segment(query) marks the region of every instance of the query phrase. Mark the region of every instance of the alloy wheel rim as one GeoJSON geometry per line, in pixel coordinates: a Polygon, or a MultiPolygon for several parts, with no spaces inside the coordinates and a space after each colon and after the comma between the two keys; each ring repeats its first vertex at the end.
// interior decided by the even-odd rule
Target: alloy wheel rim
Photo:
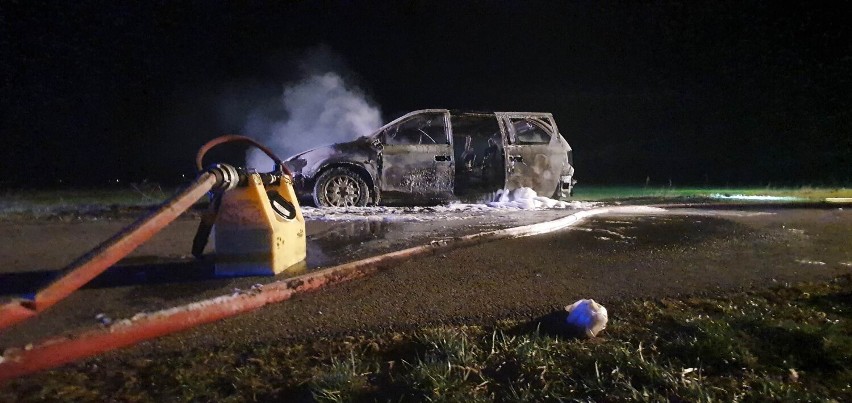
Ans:
{"type": "Polygon", "coordinates": [[[337,176],[332,178],[326,186],[326,199],[333,207],[347,207],[356,206],[360,198],[360,188],[357,182],[354,178],[347,176],[337,176]]]}

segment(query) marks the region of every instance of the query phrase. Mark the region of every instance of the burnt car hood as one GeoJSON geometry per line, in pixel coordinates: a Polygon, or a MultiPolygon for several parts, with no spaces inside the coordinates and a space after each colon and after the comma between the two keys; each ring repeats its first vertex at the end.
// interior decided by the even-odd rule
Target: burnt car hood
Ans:
{"type": "Polygon", "coordinates": [[[325,166],[341,162],[350,163],[368,164],[372,161],[376,160],[378,154],[378,150],[372,146],[373,139],[369,136],[365,136],[349,142],[339,143],[318,147],[295,155],[290,157],[284,161],[284,165],[291,170],[294,176],[301,176],[312,177],[325,166]]]}

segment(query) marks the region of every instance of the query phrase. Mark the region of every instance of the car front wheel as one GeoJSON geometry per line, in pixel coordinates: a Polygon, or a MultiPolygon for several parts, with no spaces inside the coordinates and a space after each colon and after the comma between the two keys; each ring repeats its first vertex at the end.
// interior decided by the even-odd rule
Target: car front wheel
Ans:
{"type": "Polygon", "coordinates": [[[313,195],[315,204],[319,207],[359,207],[366,206],[369,200],[369,191],[366,183],[358,174],[347,168],[340,167],[331,169],[323,173],[318,177],[314,187],[313,195]]]}

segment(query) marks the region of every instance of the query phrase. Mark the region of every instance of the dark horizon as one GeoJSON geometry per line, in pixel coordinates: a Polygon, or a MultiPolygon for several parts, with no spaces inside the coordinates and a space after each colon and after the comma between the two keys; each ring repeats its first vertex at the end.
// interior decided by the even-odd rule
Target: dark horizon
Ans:
{"type": "MultiPolygon", "coordinates": [[[[0,189],[105,186],[118,179],[120,184],[147,181],[176,185],[192,175],[196,148],[220,134],[241,132],[242,123],[223,116],[222,103],[235,102],[251,106],[281,92],[283,85],[298,78],[299,63],[305,52],[320,46],[332,50],[346,66],[347,82],[356,84],[381,110],[385,123],[410,110],[429,108],[551,112],[574,151],[579,184],[636,184],[669,185],[850,186],[852,180],[852,16],[845,6],[746,2],[620,4],[588,2],[376,2],[325,1],[277,3],[181,2],[144,3],[82,2],[8,2],[0,4],[0,99],[2,143],[0,189]]],[[[220,154],[223,159],[240,159],[240,151],[220,154]]]]}

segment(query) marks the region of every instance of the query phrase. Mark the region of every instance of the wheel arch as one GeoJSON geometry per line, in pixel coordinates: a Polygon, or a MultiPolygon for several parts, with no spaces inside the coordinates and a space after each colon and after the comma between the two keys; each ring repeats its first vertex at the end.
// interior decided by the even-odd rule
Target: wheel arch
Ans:
{"type": "Polygon", "coordinates": [[[339,161],[323,165],[312,177],[309,186],[310,189],[314,189],[317,179],[323,174],[331,169],[340,168],[347,168],[360,176],[364,180],[368,187],[371,204],[378,204],[379,196],[380,193],[373,175],[362,165],[357,163],[345,161],[339,161]]]}

